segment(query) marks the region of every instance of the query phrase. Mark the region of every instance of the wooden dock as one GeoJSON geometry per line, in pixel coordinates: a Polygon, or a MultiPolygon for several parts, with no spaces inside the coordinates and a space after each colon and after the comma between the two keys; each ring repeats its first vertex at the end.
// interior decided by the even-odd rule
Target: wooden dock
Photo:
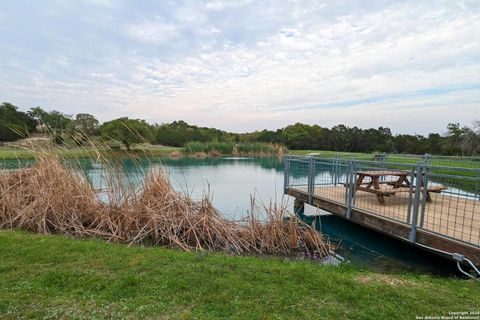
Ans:
{"type": "MultiPolygon", "coordinates": [[[[413,242],[410,238],[412,205],[409,211],[409,192],[400,193],[385,198],[385,204],[380,204],[376,195],[368,192],[357,191],[354,198],[354,202],[351,206],[351,214],[350,221],[374,230],[428,249],[440,250],[450,253],[460,253],[478,265],[480,261],[480,202],[467,197],[451,196],[446,193],[432,193],[430,202],[425,201],[420,209],[423,214],[418,216],[416,236],[413,242]],[[423,215],[423,223],[419,219],[423,215]]],[[[346,196],[347,192],[345,185],[324,185],[314,187],[311,198],[311,205],[346,219],[348,207],[346,196]]],[[[309,201],[308,186],[287,186],[286,193],[295,198],[297,207],[309,201]]],[[[381,188],[392,188],[386,185],[381,188]]]]}

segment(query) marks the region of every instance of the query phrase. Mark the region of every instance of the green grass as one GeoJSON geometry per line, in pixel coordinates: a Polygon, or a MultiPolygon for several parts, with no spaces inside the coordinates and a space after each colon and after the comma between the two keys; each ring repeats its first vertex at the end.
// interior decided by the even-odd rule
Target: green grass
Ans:
{"type": "Polygon", "coordinates": [[[326,158],[333,158],[338,156],[342,158],[346,158],[353,159],[354,158],[358,160],[366,160],[370,161],[375,159],[373,158],[380,153],[365,153],[343,152],[334,151],[320,150],[289,150],[289,154],[296,155],[300,155],[302,156],[310,154],[316,154],[315,157],[326,158]]]}
{"type": "MultiPolygon", "coordinates": [[[[354,158],[360,160],[374,160],[376,156],[380,156],[380,153],[364,153],[342,152],[333,151],[315,150],[290,150],[289,153],[293,155],[306,155],[312,153],[318,153],[317,157],[326,158],[333,158],[336,156],[347,158],[354,158]]],[[[473,161],[468,159],[463,159],[460,157],[437,157],[433,155],[431,157],[431,164],[435,166],[445,166],[480,169],[480,159],[476,158],[477,161],[473,161]]],[[[396,154],[388,154],[387,161],[392,163],[409,164],[417,164],[422,157],[422,155],[418,155],[414,157],[408,155],[396,154]]],[[[453,171],[450,171],[453,175],[453,171]]]]}
{"type": "Polygon", "coordinates": [[[201,142],[194,141],[188,142],[185,146],[185,150],[190,153],[198,153],[202,152],[207,153],[216,151],[222,154],[232,154],[235,146],[234,142],[220,142],[216,141],[206,142],[201,142]]]}
{"type": "MultiPolygon", "coordinates": [[[[463,159],[460,157],[441,157],[431,156],[430,164],[433,166],[430,169],[432,176],[437,182],[441,182],[447,185],[457,187],[470,192],[475,192],[478,187],[478,180],[480,165],[480,158],[463,159]],[[450,167],[463,168],[465,169],[456,169],[450,167]],[[468,180],[462,177],[468,177],[468,180]]],[[[333,158],[337,156],[350,159],[354,158],[358,160],[374,161],[378,157],[380,153],[357,153],[315,150],[290,150],[290,154],[297,155],[306,155],[310,153],[318,153],[317,157],[326,158],[333,158]]],[[[388,154],[387,163],[387,167],[391,169],[410,170],[417,165],[422,157],[421,155],[416,156],[397,154],[388,154]]]]}
{"type": "Polygon", "coordinates": [[[99,240],[84,240],[3,230],[0,235],[0,319],[30,318],[35,319],[150,318],[181,319],[412,319],[417,315],[448,315],[448,311],[463,311],[476,310],[480,307],[479,282],[414,274],[379,274],[361,270],[352,266],[334,267],[321,266],[312,262],[292,261],[275,258],[233,257],[221,254],[196,254],[155,247],[148,248],[105,243],[99,240]]]}
{"type": "MultiPolygon", "coordinates": [[[[122,157],[132,155],[161,156],[169,155],[172,152],[177,151],[182,152],[184,148],[168,147],[161,146],[163,147],[145,148],[134,148],[130,151],[122,150],[114,150],[103,148],[104,149],[98,148],[95,149],[87,147],[83,148],[63,148],[61,147],[54,150],[60,156],[64,158],[96,157],[98,152],[114,157],[122,157]]],[[[32,159],[35,158],[35,152],[30,150],[17,148],[0,148],[0,160],[32,159]]]]}

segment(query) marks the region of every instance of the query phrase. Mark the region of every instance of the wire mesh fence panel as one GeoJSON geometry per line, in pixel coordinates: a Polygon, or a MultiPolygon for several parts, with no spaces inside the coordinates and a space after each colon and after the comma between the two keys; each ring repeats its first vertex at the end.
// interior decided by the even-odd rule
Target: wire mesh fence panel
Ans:
{"type": "Polygon", "coordinates": [[[377,153],[337,153],[335,157],[340,158],[344,160],[355,160],[374,161],[381,161],[383,154],[377,153]]]}
{"type": "Polygon", "coordinates": [[[308,183],[309,175],[309,162],[307,158],[293,157],[287,157],[285,161],[285,169],[284,167],[286,178],[285,182],[288,187],[293,187],[298,188],[307,187],[308,183]]]}
{"type": "Polygon", "coordinates": [[[417,228],[480,247],[480,169],[443,166],[435,166],[421,161],[417,163],[393,162],[382,155],[381,160],[365,161],[337,158],[327,159],[308,157],[288,157],[285,164],[285,180],[286,188],[296,189],[309,195],[309,203],[313,197],[345,205],[347,209],[347,220],[350,216],[352,209],[394,220],[398,222],[410,225],[410,240],[415,241],[417,228]]]}
{"type": "Polygon", "coordinates": [[[319,197],[340,203],[346,204],[347,200],[347,188],[348,166],[348,162],[336,158],[334,159],[314,159],[314,178],[313,182],[314,188],[312,189],[314,197],[319,197]]]}
{"type": "Polygon", "coordinates": [[[407,164],[397,163],[381,163],[375,162],[357,161],[354,166],[352,182],[354,185],[352,208],[358,209],[404,223],[410,223],[413,209],[414,193],[415,188],[418,183],[416,177],[416,166],[407,164]]]}
{"type": "Polygon", "coordinates": [[[467,169],[463,168],[449,168],[433,166],[427,166],[424,175],[424,182],[422,192],[422,204],[418,224],[420,228],[430,231],[478,246],[480,246],[480,170],[467,169]]]}

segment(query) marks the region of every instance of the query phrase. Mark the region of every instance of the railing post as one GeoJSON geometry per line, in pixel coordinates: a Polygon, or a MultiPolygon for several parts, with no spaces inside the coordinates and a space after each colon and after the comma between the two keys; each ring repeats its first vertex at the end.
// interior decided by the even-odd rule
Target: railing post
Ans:
{"type": "Polygon", "coordinates": [[[339,179],[340,171],[339,173],[340,167],[340,160],[338,156],[335,156],[334,161],[334,186],[337,186],[339,179]]]}
{"type": "Polygon", "coordinates": [[[385,168],[385,166],[387,158],[387,155],[384,151],[381,155],[380,159],[381,163],[381,168],[385,168]]]}
{"type": "Polygon", "coordinates": [[[477,173],[476,185],[475,190],[475,195],[474,199],[477,200],[477,199],[480,200],[480,169],[477,173]]]}
{"type": "Polygon", "coordinates": [[[430,165],[430,154],[426,153],[425,153],[423,157],[423,163],[426,165],[430,165]]]}
{"type": "Polygon", "coordinates": [[[349,160],[347,164],[346,170],[347,168],[346,175],[346,179],[345,184],[346,182],[345,191],[345,197],[344,202],[348,207],[348,203],[350,180],[351,162],[351,160],[349,160]]]}
{"type": "Polygon", "coordinates": [[[411,223],[411,217],[412,207],[413,201],[412,203],[413,195],[413,188],[415,176],[415,166],[414,166],[411,171],[410,176],[410,181],[409,192],[408,201],[407,214],[406,223],[409,224],[411,223]]]}
{"type": "Polygon", "coordinates": [[[355,170],[356,165],[355,160],[351,160],[350,162],[349,160],[349,170],[347,182],[348,183],[347,194],[347,210],[346,217],[349,221],[351,218],[351,214],[353,203],[353,199],[355,191],[354,188],[355,174],[356,168],[355,170]]]}
{"type": "Polygon", "coordinates": [[[289,185],[290,166],[290,158],[289,160],[288,156],[284,156],[284,194],[287,194],[289,185]]]}
{"type": "Polygon", "coordinates": [[[424,219],[426,206],[427,201],[429,196],[428,191],[428,187],[429,169],[429,165],[427,164],[424,168],[422,184],[423,188],[422,200],[422,204],[420,220],[420,227],[423,227],[424,223],[424,219]]]}
{"type": "Polygon", "coordinates": [[[308,174],[308,202],[311,206],[313,198],[312,200],[314,191],[315,175],[315,160],[313,157],[309,157],[308,174]]]}
{"type": "MultiPolygon", "coordinates": [[[[380,167],[382,170],[385,169],[386,165],[387,155],[385,152],[383,152],[380,157],[380,167]]],[[[385,181],[386,176],[381,176],[380,179],[380,181],[385,181]]]]}
{"type": "Polygon", "coordinates": [[[331,179],[333,185],[336,186],[336,159],[334,158],[332,162],[331,179]]]}
{"type": "Polygon", "coordinates": [[[409,240],[412,242],[416,242],[416,236],[418,220],[418,216],[420,203],[420,193],[421,189],[422,173],[423,164],[421,161],[418,163],[415,181],[415,196],[413,208],[413,214],[412,218],[410,231],[409,236],[409,240]]]}

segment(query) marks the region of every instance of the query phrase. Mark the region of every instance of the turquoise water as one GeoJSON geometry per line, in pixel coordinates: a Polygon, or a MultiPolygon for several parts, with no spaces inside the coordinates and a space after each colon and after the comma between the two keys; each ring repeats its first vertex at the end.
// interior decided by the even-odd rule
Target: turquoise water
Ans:
{"type": "MultiPolygon", "coordinates": [[[[251,196],[255,196],[257,202],[267,205],[271,202],[283,203],[287,208],[292,209],[293,205],[293,199],[283,195],[283,164],[280,158],[212,158],[202,159],[184,158],[176,160],[167,158],[163,159],[145,159],[135,162],[130,159],[121,159],[121,164],[134,184],[139,182],[150,169],[163,166],[170,178],[172,184],[176,190],[189,193],[193,199],[199,199],[208,192],[214,206],[220,210],[226,217],[238,219],[248,214],[251,209],[251,196]]],[[[456,274],[455,266],[453,262],[407,244],[356,225],[337,217],[330,215],[326,215],[321,217],[317,224],[322,232],[334,242],[340,244],[338,252],[354,264],[379,271],[402,270],[425,272],[440,274],[456,274]]],[[[92,184],[99,189],[103,188],[102,175],[103,164],[88,159],[83,159],[80,166],[92,184]]],[[[0,162],[0,169],[15,168],[20,164],[16,161],[0,162]]],[[[306,208],[306,214],[313,212],[312,208],[306,208]]],[[[296,178],[303,179],[300,172],[296,178]]],[[[32,164],[30,160],[22,164],[32,164]]],[[[323,171],[323,177],[328,173],[323,171]]]]}
{"type": "MultiPolygon", "coordinates": [[[[128,179],[138,185],[149,170],[163,166],[168,175],[173,186],[178,191],[187,193],[194,199],[201,199],[203,195],[208,195],[217,209],[230,218],[240,218],[248,214],[250,210],[251,196],[255,197],[257,203],[267,205],[271,202],[283,203],[291,209],[293,202],[289,197],[283,196],[283,162],[278,158],[241,158],[228,157],[224,158],[207,158],[203,159],[189,158],[174,159],[166,158],[152,158],[136,160],[128,159],[114,159],[120,161],[124,171],[128,173],[128,179]]],[[[80,160],[79,165],[95,188],[100,189],[105,187],[105,180],[102,173],[104,166],[99,162],[86,158],[80,160]]],[[[33,161],[27,160],[25,161],[0,161],[0,169],[14,169],[20,165],[31,165],[33,161]]],[[[74,166],[79,167],[75,160],[74,166]]]]}
{"type": "MultiPolygon", "coordinates": [[[[123,160],[124,170],[128,172],[129,179],[140,182],[148,171],[162,166],[167,173],[174,188],[178,191],[188,193],[193,199],[198,200],[207,195],[211,200],[214,206],[224,215],[230,218],[239,219],[248,215],[251,210],[251,197],[255,197],[258,206],[267,205],[271,202],[282,203],[291,209],[293,202],[291,198],[283,195],[283,168],[282,161],[277,158],[216,158],[198,159],[190,158],[174,159],[166,158],[164,159],[145,159],[139,163],[128,159],[123,160]]],[[[82,164],[90,181],[96,188],[100,189],[105,186],[102,177],[102,165],[98,163],[87,163],[82,164]]],[[[258,207],[256,210],[261,211],[258,207]]]]}

